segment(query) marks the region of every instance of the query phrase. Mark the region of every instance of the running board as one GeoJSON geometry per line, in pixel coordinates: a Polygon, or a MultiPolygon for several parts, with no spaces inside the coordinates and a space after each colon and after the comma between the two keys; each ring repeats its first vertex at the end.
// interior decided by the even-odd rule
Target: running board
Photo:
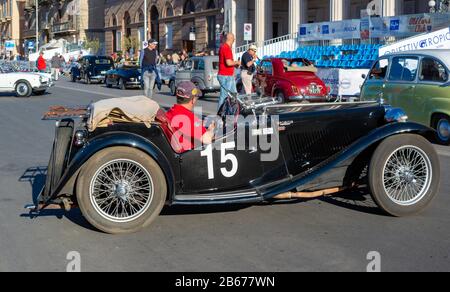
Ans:
{"type": "Polygon", "coordinates": [[[200,195],[198,194],[186,195],[188,194],[180,195],[176,195],[172,203],[174,205],[207,205],[222,204],[245,203],[253,203],[263,201],[263,197],[255,192],[246,192],[248,193],[230,194],[204,194],[200,195]]]}

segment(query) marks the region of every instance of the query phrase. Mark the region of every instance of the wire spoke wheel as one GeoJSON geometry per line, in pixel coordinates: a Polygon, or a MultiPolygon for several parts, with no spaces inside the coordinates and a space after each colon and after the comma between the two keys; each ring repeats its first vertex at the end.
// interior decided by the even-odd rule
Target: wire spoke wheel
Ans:
{"type": "Polygon", "coordinates": [[[125,223],[135,220],[144,214],[151,204],[154,193],[154,187],[152,179],[148,171],[140,164],[134,161],[125,159],[117,159],[109,162],[100,167],[92,179],[90,185],[90,199],[93,206],[98,213],[104,218],[111,221],[119,223],[125,223]]]}
{"type": "Polygon", "coordinates": [[[429,190],[431,185],[433,175],[431,161],[425,152],[420,148],[413,146],[405,146],[395,150],[386,161],[383,172],[383,183],[384,189],[390,200],[399,205],[404,206],[410,206],[415,204],[422,200],[429,190]]]}

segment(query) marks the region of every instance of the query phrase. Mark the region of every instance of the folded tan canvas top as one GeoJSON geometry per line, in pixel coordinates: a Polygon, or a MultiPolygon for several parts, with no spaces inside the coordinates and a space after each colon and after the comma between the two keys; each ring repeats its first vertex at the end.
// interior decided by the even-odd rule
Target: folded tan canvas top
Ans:
{"type": "Polygon", "coordinates": [[[127,97],[107,99],[91,104],[90,107],[91,114],[88,120],[88,128],[90,132],[95,131],[96,128],[101,127],[106,127],[115,122],[143,123],[149,128],[151,127],[151,123],[155,120],[156,114],[160,107],[156,102],[144,96],[135,96],[133,97],[127,97]]]}

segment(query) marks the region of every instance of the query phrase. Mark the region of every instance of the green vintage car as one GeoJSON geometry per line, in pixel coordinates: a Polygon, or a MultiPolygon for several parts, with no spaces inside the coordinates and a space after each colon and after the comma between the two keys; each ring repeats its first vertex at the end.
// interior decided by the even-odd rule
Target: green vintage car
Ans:
{"type": "Polygon", "coordinates": [[[441,143],[448,146],[450,142],[450,81],[449,77],[450,73],[450,50],[424,50],[392,54],[381,57],[377,60],[367,76],[362,77],[366,79],[361,91],[361,100],[374,100],[382,98],[388,103],[395,107],[399,107],[406,111],[411,121],[418,122],[436,129],[441,143]]]}

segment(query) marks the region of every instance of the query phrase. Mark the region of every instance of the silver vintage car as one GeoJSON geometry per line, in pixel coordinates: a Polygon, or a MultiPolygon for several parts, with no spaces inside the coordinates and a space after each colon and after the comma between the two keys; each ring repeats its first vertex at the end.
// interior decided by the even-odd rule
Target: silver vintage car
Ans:
{"type": "Polygon", "coordinates": [[[203,57],[194,57],[188,60],[183,68],[177,71],[176,75],[169,85],[171,90],[171,94],[175,95],[177,86],[180,82],[185,81],[191,81],[195,84],[201,89],[204,97],[206,93],[216,92],[220,92],[220,85],[217,79],[217,76],[219,68],[219,56],[205,56],[203,57]]]}

